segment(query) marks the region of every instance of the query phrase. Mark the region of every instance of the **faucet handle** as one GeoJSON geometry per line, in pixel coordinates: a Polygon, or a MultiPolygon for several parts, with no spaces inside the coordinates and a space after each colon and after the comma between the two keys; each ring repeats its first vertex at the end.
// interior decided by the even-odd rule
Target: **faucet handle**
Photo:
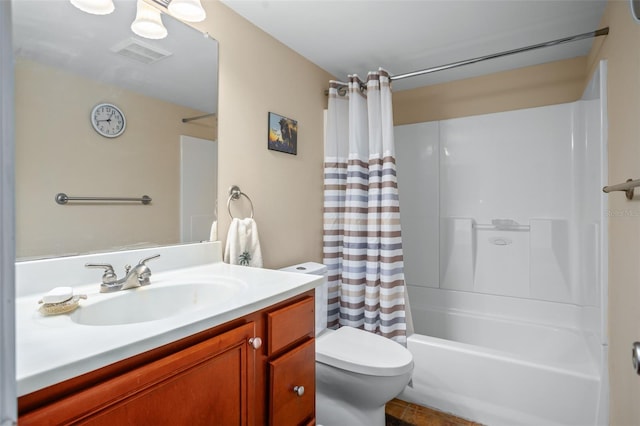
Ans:
{"type": "Polygon", "coordinates": [[[160,257],[160,254],[156,254],[156,255],[151,256],[147,258],[140,260],[138,264],[141,265],[145,265],[147,261],[149,261],[157,258],[160,257]]]}
{"type": "Polygon", "coordinates": [[[148,285],[150,282],[149,278],[151,275],[151,271],[145,263],[151,260],[160,257],[160,254],[156,254],[156,255],[140,260],[134,269],[137,271],[137,280],[140,285],[148,285]]]}
{"type": "Polygon", "coordinates": [[[91,268],[102,268],[105,270],[102,277],[102,282],[105,284],[109,284],[117,282],[117,277],[111,264],[93,263],[86,263],[84,267],[91,268]]]}

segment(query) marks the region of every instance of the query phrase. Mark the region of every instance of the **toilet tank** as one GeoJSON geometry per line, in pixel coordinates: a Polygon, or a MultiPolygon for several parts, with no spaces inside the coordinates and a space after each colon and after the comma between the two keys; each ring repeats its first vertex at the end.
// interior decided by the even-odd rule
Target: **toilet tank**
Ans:
{"type": "Polygon", "coordinates": [[[315,332],[316,336],[326,328],[327,322],[328,285],[327,280],[327,267],[323,264],[312,262],[306,262],[304,263],[298,264],[279,269],[281,270],[291,272],[324,276],[323,282],[315,290],[315,332]]]}

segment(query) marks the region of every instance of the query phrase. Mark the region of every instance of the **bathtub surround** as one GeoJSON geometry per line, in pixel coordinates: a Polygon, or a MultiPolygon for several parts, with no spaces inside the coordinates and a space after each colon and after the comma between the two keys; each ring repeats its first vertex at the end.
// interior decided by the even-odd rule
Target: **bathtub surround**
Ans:
{"type": "MultiPolygon", "coordinates": [[[[413,377],[413,387],[407,387],[399,398],[432,407],[483,423],[497,426],[504,425],[571,425],[580,426],[606,424],[598,420],[602,394],[600,388],[603,384],[599,370],[602,365],[595,362],[585,337],[569,326],[547,325],[533,322],[519,321],[508,316],[483,314],[460,310],[459,304],[452,303],[449,307],[443,304],[435,305],[435,301],[443,298],[442,292],[428,290],[420,296],[433,296],[434,305],[416,308],[415,303],[411,306],[415,322],[434,321],[430,326],[408,337],[408,348],[413,354],[416,366],[413,377]],[[552,344],[554,351],[544,351],[552,344]]],[[[529,306],[514,298],[510,306],[500,305],[504,309],[535,312],[537,305],[529,306]]],[[[470,303],[487,302],[487,298],[478,298],[470,303]]]]}
{"type": "Polygon", "coordinates": [[[399,196],[402,204],[402,226],[413,231],[405,235],[405,270],[415,332],[407,341],[417,363],[412,386],[401,397],[491,425],[527,424],[595,425],[607,423],[608,411],[606,306],[607,280],[605,198],[601,190],[606,174],[606,67],[603,63],[579,102],[396,127],[399,196]]]}
{"type": "Polygon", "coordinates": [[[356,76],[350,76],[347,95],[339,96],[338,89],[346,84],[331,81],[330,85],[325,144],[324,242],[324,264],[328,266],[329,286],[328,327],[347,326],[365,329],[402,343],[406,343],[405,301],[401,235],[394,152],[392,107],[388,73],[382,71],[370,73],[366,83],[366,93],[361,91],[362,81],[356,76]]]}

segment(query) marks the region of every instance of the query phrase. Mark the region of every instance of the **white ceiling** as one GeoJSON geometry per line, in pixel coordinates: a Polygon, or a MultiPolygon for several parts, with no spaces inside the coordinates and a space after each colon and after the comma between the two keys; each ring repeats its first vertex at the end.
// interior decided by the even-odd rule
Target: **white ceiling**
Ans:
{"type": "MultiPolygon", "coordinates": [[[[228,6],[257,26],[297,52],[341,80],[354,73],[364,78],[368,72],[382,67],[393,75],[442,65],[597,30],[607,0],[351,0],[221,0],[228,6]]],[[[580,56],[588,54],[593,39],[588,39],[501,58],[459,68],[394,82],[394,90],[402,90],[580,56]]]]}
{"type": "Polygon", "coordinates": [[[25,58],[64,70],[88,78],[205,112],[217,112],[218,48],[217,42],[179,21],[167,15],[161,16],[169,35],[163,40],[149,40],[136,35],[129,29],[136,15],[136,0],[114,0],[115,12],[101,16],[88,14],[76,8],[67,0],[12,0],[13,45],[16,57],[25,58]],[[149,46],[171,52],[171,56],[150,64],[145,64],[111,52],[114,46],[131,38],[141,41],[149,46]]]}

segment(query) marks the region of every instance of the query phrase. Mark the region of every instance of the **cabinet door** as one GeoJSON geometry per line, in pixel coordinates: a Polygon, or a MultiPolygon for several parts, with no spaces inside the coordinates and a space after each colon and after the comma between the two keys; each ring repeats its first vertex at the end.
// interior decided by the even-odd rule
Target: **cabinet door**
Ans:
{"type": "Polygon", "coordinates": [[[35,411],[20,419],[20,426],[30,424],[67,424],[108,425],[242,425],[253,424],[253,417],[255,394],[255,353],[247,341],[254,336],[254,323],[249,323],[142,367],[35,411]]]}
{"type": "Polygon", "coordinates": [[[315,411],[315,340],[310,340],[270,362],[270,424],[274,426],[283,426],[307,424],[313,418],[315,411]],[[304,392],[300,392],[300,386],[304,387],[304,392]]]}

